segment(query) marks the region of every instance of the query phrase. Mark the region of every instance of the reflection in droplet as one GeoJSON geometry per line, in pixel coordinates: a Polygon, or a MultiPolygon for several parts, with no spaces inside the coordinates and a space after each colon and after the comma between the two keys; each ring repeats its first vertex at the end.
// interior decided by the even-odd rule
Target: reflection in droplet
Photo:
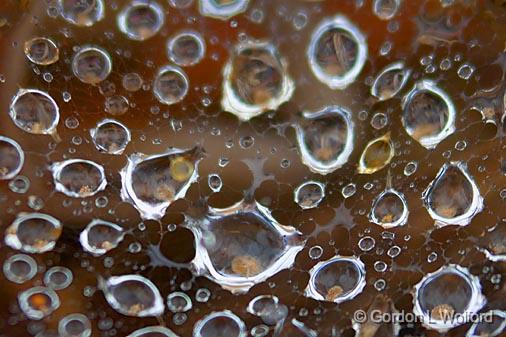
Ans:
{"type": "Polygon", "coordinates": [[[323,183],[315,181],[309,181],[300,185],[295,189],[294,194],[294,201],[303,209],[309,209],[314,208],[318,206],[325,196],[325,186],[323,183]]]}
{"type": "Polygon", "coordinates": [[[330,19],[326,19],[317,27],[312,36],[307,53],[309,64],[313,73],[317,78],[321,82],[333,89],[344,89],[354,81],[361,71],[365,63],[367,56],[367,46],[366,39],[356,26],[343,16],[338,15],[330,19]]]}
{"type": "Polygon", "coordinates": [[[60,305],[60,301],[58,296],[54,290],[47,288],[37,286],[18,293],[18,301],[21,311],[30,319],[35,320],[39,320],[49,315],[57,309],[60,305]]]}
{"type": "Polygon", "coordinates": [[[388,133],[369,142],[362,153],[360,158],[359,165],[357,171],[361,174],[371,174],[376,172],[380,170],[389,164],[395,154],[394,147],[391,140],[390,135],[390,131],[388,133]]]}
{"type": "Polygon", "coordinates": [[[112,308],[123,315],[136,317],[157,316],[161,315],[164,311],[164,307],[163,300],[159,291],[155,285],[148,279],[139,275],[124,275],[120,276],[114,276],[100,282],[100,287],[104,293],[106,300],[112,308]]]}
{"type": "Polygon", "coordinates": [[[56,63],[59,59],[59,49],[53,40],[49,38],[45,37],[36,37],[28,40],[24,43],[24,52],[27,58],[33,63],[39,65],[50,65],[56,63]]]}
{"type": "Polygon", "coordinates": [[[4,136],[0,136],[0,180],[9,180],[15,177],[21,170],[23,166],[24,162],[24,152],[19,144],[14,140],[4,136]]]}
{"type": "Polygon", "coordinates": [[[304,242],[300,233],[292,227],[279,224],[270,214],[268,209],[256,202],[252,203],[242,201],[226,209],[209,209],[208,215],[201,219],[189,222],[187,225],[194,234],[196,242],[196,256],[192,263],[197,275],[204,275],[233,293],[244,293],[256,284],[262,282],[282,270],[292,266],[296,256],[304,247],[304,242]]]}
{"type": "Polygon", "coordinates": [[[65,267],[59,266],[55,266],[46,271],[43,280],[45,285],[49,288],[56,290],[61,290],[66,288],[71,285],[73,279],[73,275],[71,270],[65,267]]]}
{"type": "Polygon", "coordinates": [[[23,254],[17,254],[11,256],[4,261],[3,268],[3,273],[6,279],[10,281],[18,284],[22,284],[27,281],[31,280],[36,274],[38,269],[36,261],[30,256],[23,254]]]}
{"type": "Polygon", "coordinates": [[[104,168],[100,165],[92,161],[81,159],[70,159],[62,162],[57,162],[51,165],[51,169],[55,185],[56,190],[70,197],[79,198],[84,198],[92,196],[105,189],[107,182],[105,175],[104,168]]]}
{"type": "Polygon", "coordinates": [[[239,44],[235,48],[232,56],[223,69],[223,97],[221,103],[224,110],[234,114],[241,120],[248,120],[268,110],[275,110],[282,104],[290,99],[295,88],[294,82],[287,73],[287,64],[272,43],[247,41],[239,44]]]}
{"type": "Polygon", "coordinates": [[[207,16],[212,17],[217,19],[226,20],[234,16],[243,12],[247,9],[250,0],[199,0],[199,10],[202,16],[207,16]]]}
{"type": "Polygon", "coordinates": [[[88,84],[97,84],[103,81],[108,77],[112,70],[112,59],[108,52],[103,48],[96,46],[85,46],[80,48],[78,52],[72,57],[72,70],[74,75],[81,81],[88,84]]]}
{"type": "Polygon", "coordinates": [[[35,89],[19,89],[18,91],[11,101],[9,112],[10,116],[16,125],[18,127],[26,132],[33,134],[54,134],[60,118],[59,108],[56,102],[48,93],[35,89]]]}
{"type": "Polygon", "coordinates": [[[335,106],[331,106],[317,112],[304,112],[304,120],[294,126],[296,130],[297,140],[302,162],[313,172],[325,175],[336,170],[345,164],[353,150],[354,126],[349,112],[341,107],[335,106]]]}
{"type": "Polygon", "coordinates": [[[420,80],[402,100],[403,115],[402,120],[403,125],[407,133],[422,145],[428,149],[433,149],[444,139],[450,135],[455,131],[455,122],[456,114],[455,107],[449,96],[442,90],[431,80],[420,80]]]}
{"type": "Polygon", "coordinates": [[[400,0],[374,0],[373,7],[373,12],[376,16],[382,20],[389,20],[395,16],[399,8],[400,4],[400,0]]]}
{"type": "Polygon", "coordinates": [[[62,230],[62,226],[59,220],[49,215],[40,213],[23,213],[18,215],[12,224],[5,230],[5,244],[11,248],[29,253],[43,253],[52,250],[61,234],[62,230]]]}
{"type": "Polygon", "coordinates": [[[377,98],[381,101],[387,100],[393,97],[403,88],[407,81],[410,75],[411,71],[405,67],[404,62],[395,62],[382,69],[378,75],[375,79],[371,88],[371,95],[377,98]]]}
{"type": "Polygon", "coordinates": [[[474,323],[468,331],[465,337],[495,337],[500,335],[506,328],[506,312],[501,310],[491,310],[480,314],[485,318],[474,323]]]}
{"type": "Polygon", "coordinates": [[[177,34],[169,40],[167,49],[169,57],[174,63],[180,66],[191,66],[200,62],[204,56],[206,48],[204,40],[199,32],[187,30],[177,34]]]}
{"type": "Polygon", "coordinates": [[[105,10],[103,0],[58,0],[59,11],[64,19],[69,22],[78,26],[83,26],[88,27],[93,25],[97,22],[103,19],[105,10]]]}
{"type": "Polygon", "coordinates": [[[466,323],[460,319],[452,319],[453,314],[456,313],[463,315],[472,315],[479,311],[484,305],[486,301],[481,292],[481,287],[479,278],[471,274],[467,269],[457,265],[442,266],[439,270],[428,274],[415,286],[414,303],[414,314],[422,318],[422,322],[425,327],[436,330],[440,332],[445,332],[454,327],[466,323]]]}
{"type": "Polygon", "coordinates": [[[462,162],[452,162],[444,165],[440,170],[435,178],[423,193],[422,197],[425,205],[430,215],[436,221],[436,226],[457,225],[464,226],[470,223],[473,217],[483,209],[483,198],[480,193],[476,184],[468,172],[466,165],[462,162]]]}
{"type": "Polygon", "coordinates": [[[219,312],[214,312],[206,316],[195,324],[193,333],[193,337],[217,337],[221,336],[234,337],[246,337],[247,335],[246,327],[243,321],[233,313],[227,310],[219,312]]]}
{"type": "Polygon", "coordinates": [[[129,129],[124,125],[116,120],[108,119],[104,119],[98,123],[96,127],[90,130],[90,134],[97,150],[111,154],[118,155],[122,154],[131,139],[131,134],[129,129]]]}
{"type": "Polygon", "coordinates": [[[187,94],[189,89],[189,78],[183,70],[176,66],[168,65],[161,68],[156,75],[153,85],[153,93],[160,103],[171,105],[179,102],[183,100],[187,94]]]}
{"type": "Polygon", "coordinates": [[[149,326],[151,327],[147,327],[139,329],[133,332],[126,337],[178,337],[176,334],[169,329],[163,326],[149,326]]]}
{"type": "Polygon", "coordinates": [[[142,41],[146,40],[157,34],[164,24],[165,19],[164,10],[157,2],[150,0],[134,0],[118,14],[117,21],[119,28],[127,37],[133,40],[142,41]]]}
{"type": "Polygon", "coordinates": [[[95,256],[100,256],[117,247],[119,243],[123,240],[125,233],[122,227],[116,224],[99,219],[93,219],[81,233],[79,239],[84,250],[95,256]]]}
{"type": "Polygon", "coordinates": [[[336,256],[326,261],[318,262],[310,271],[310,280],[305,292],[305,296],[321,301],[326,301],[339,303],[350,300],[361,293],[366,284],[365,273],[365,266],[361,260],[355,257],[336,256]]]}
{"type": "Polygon", "coordinates": [[[160,219],[164,215],[166,210],[172,202],[185,196],[186,192],[190,186],[198,178],[198,164],[202,157],[203,150],[197,147],[190,150],[176,149],[172,149],[165,153],[148,156],[143,154],[138,153],[131,155],[128,159],[128,164],[121,170],[122,184],[122,188],[121,195],[123,200],[132,203],[144,219],[160,219]]]}
{"type": "Polygon", "coordinates": [[[87,316],[80,313],[73,313],[75,314],[70,314],[62,318],[59,322],[58,327],[58,331],[61,337],[87,337],[91,336],[92,332],[92,328],[91,323],[87,316]]]}
{"type": "Polygon", "coordinates": [[[407,222],[409,214],[406,198],[403,194],[391,188],[387,188],[376,197],[372,205],[369,217],[370,221],[385,228],[390,228],[402,226],[407,222]]]}

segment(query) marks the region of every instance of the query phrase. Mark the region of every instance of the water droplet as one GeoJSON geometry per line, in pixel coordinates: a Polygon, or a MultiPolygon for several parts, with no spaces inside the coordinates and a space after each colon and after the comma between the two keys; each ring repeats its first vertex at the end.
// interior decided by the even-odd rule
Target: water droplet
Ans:
{"type": "Polygon", "coordinates": [[[95,256],[100,256],[117,247],[119,243],[123,240],[125,234],[122,227],[116,224],[106,221],[98,219],[93,219],[80,234],[79,240],[84,250],[95,256]]]}
{"type": "Polygon", "coordinates": [[[208,177],[208,185],[213,192],[219,192],[221,189],[223,184],[220,176],[216,174],[210,174],[208,177]]]}
{"type": "Polygon", "coordinates": [[[323,183],[315,181],[309,181],[300,185],[295,189],[294,194],[294,201],[303,209],[309,209],[314,208],[318,206],[325,196],[325,186],[323,183]]]}
{"type": "Polygon", "coordinates": [[[92,196],[105,189],[107,185],[104,169],[101,165],[91,161],[82,159],[72,159],[61,162],[57,162],[51,165],[51,169],[55,185],[56,190],[70,197],[79,198],[84,198],[92,196]]]}
{"type": "Polygon", "coordinates": [[[375,79],[371,88],[371,95],[377,98],[381,101],[387,100],[395,96],[398,92],[402,90],[408,79],[410,75],[410,70],[405,68],[404,62],[397,62],[392,64],[391,64],[381,70],[377,77],[375,79]]]}
{"type": "Polygon", "coordinates": [[[192,302],[190,297],[186,294],[182,292],[172,292],[174,293],[170,293],[167,297],[167,307],[171,312],[176,313],[180,313],[189,311],[192,307],[192,302]]]}
{"type": "Polygon", "coordinates": [[[187,94],[189,89],[189,78],[183,70],[176,66],[168,65],[161,68],[156,75],[153,85],[153,93],[160,103],[171,105],[179,102],[183,100],[187,94]]]}
{"type": "Polygon", "coordinates": [[[61,290],[66,288],[72,284],[73,279],[73,275],[71,270],[65,267],[59,266],[54,266],[45,272],[43,280],[45,285],[49,288],[55,290],[61,290]]]}
{"type": "Polygon", "coordinates": [[[393,18],[396,14],[400,6],[400,0],[374,0],[373,7],[373,12],[376,16],[382,20],[389,20],[393,18]]]}
{"type": "Polygon", "coordinates": [[[362,153],[360,158],[359,165],[357,171],[361,174],[371,174],[376,172],[380,170],[389,164],[393,157],[395,153],[393,145],[390,136],[390,131],[388,133],[369,142],[362,153]]]}
{"type": "Polygon", "coordinates": [[[18,300],[20,308],[25,315],[30,319],[35,320],[40,320],[48,316],[60,306],[60,301],[55,291],[48,288],[37,286],[18,293],[18,300]]]}
{"type": "Polygon", "coordinates": [[[358,245],[361,250],[365,252],[370,251],[375,247],[375,239],[369,236],[365,236],[359,240],[358,245]]]}
{"type": "Polygon", "coordinates": [[[190,30],[185,30],[176,35],[169,40],[167,49],[169,58],[176,64],[180,66],[192,66],[200,62],[204,57],[206,48],[204,40],[200,33],[190,30]]]}
{"type": "Polygon", "coordinates": [[[163,8],[156,2],[151,0],[134,0],[120,12],[117,18],[117,21],[120,31],[132,40],[143,41],[148,39],[157,34],[164,24],[165,17],[163,8]]]}
{"type": "Polygon", "coordinates": [[[111,57],[105,49],[97,46],[85,46],[80,48],[78,52],[72,57],[72,69],[73,73],[78,79],[84,83],[95,85],[103,81],[108,77],[112,70],[112,61],[111,57]]]}
{"type": "Polygon", "coordinates": [[[39,65],[50,65],[56,63],[59,59],[59,50],[55,42],[49,38],[43,37],[36,37],[26,41],[24,45],[24,52],[27,58],[33,63],[39,65]]]}
{"type": "MultiPolygon", "coordinates": [[[[201,15],[223,20],[226,20],[234,16],[243,12],[247,9],[250,0],[199,0],[199,10],[201,15]]],[[[199,335],[194,337],[200,337],[199,335]]]]}
{"type": "Polygon", "coordinates": [[[401,193],[391,188],[387,188],[375,198],[372,205],[369,220],[374,223],[380,225],[384,228],[392,228],[402,226],[407,222],[409,214],[409,210],[407,206],[407,202],[405,196],[401,193]]]}
{"type": "Polygon", "coordinates": [[[11,118],[18,127],[24,131],[33,134],[54,134],[60,118],[59,108],[56,102],[48,93],[35,89],[19,89],[17,93],[13,98],[10,105],[9,113],[11,118]]]}
{"type": "Polygon", "coordinates": [[[0,136],[0,180],[9,180],[15,177],[21,170],[23,166],[24,162],[24,152],[19,144],[14,140],[4,136],[0,136]]]}
{"type": "Polygon", "coordinates": [[[91,336],[92,332],[92,328],[90,320],[83,314],[79,313],[74,313],[66,316],[61,319],[58,324],[58,331],[61,337],[87,337],[91,336]]]}
{"type": "Polygon", "coordinates": [[[109,154],[118,155],[122,154],[131,139],[131,134],[129,129],[124,125],[116,120],[108,119],[104,119],[98,123],[96,127],[90,130],[90,134],[95,145],[98,150],[109,154]]]}
{"type": "Polygon", "coordinates": [[[126,337],[178,337],[176,334],[169,329],[165,327],[161,326],[150,326],[152,327],[147,327],[139,329],[133,332],[126,337]]]}
{"type": "Polygon", "coordinates": [[[58,9],[64,19],[69,22],[73,24],[78,26],[89,27],[93,25],[104,18],[105,11],[104,4],[103,0],[58,0],[58,9]]]}
{"type": "Polygon", "coordinates": [[[23,254],[17,254],[9,257],[4,261],[3,268],[3,273],[6,279],[10,281],[18,284],[22,284],[32,279],[36,275],[37,271],[37,262],[30,256],[23,254]]]}
{"type": "Polygon", "coordinates": [[[22,213],[24,214],[19,214],[12,224],[5,230],[5,244],[14,249],[29,253],[43,253],[52,250],[61,234],[62,230],[62,226],[59,220],[49,215],[40,213],[22,213]]]}
{"type": "Polygon", "coordinates": [[[348,184],[342,188],[341,192],[344,198],[348,198],[352,196],[356,193],[356,185],[353,183],[349,183],[351,184],[348,184]]]}
{"type": "Polygon", "coordinates": [[[246,327],[243,321],[231,311],[226,310],[219,312],[214,312],[205,316],[195,324],[193,334],[194,337],[211,337],[216,336],[239,337],[246,337],[247,335],[246,327]]]}

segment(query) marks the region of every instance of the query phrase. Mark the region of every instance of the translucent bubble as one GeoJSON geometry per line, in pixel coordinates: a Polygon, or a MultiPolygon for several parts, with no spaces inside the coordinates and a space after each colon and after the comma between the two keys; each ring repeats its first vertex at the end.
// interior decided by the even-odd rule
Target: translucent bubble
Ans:
{"type": "Polygon", "coordinates": [[[400,0],[374,0],[373,7],[373,13],[379,18],[383,20],[389,20],[395,16],[400,6],[400,0]]]}
{"type": "Polygon", "coordinates": [[[84,26],[88,27],[93,25],[104,18],[105,11],[104,4],[103,0],[58,0],[59,11],[64,19],[69,22],[78,26],[84,26]]]}
{"type": "Polygon", "coordinates": [[[408,79],[410,75],[411,71],[405,67],[404,62],[397,62],[392,64],[391,64],[381,70],[377,77],[375,79],[371,88],[371,95],[377,98],[381,101],[387,100],[393,97],[402,90],[408,79]]]}
{"type": "Polygon", "coordinates": [[[380,170],[389,164],[393,157],[395,153],[393,145],[390,136],[390,132],[369,142],[366,146],[360,157],[359,165],[357,171],[361,174],[371,174],[376,172],[380,170]]]}
{"type": "Polygon", "coordinates": [[[194,337],[216,337],[220,336],[235,337],[246,337],[247,335],[246,327],[243,321],[233,313],[227,310],[219,312],[214,312],[208,315],[207,315],[195,324],[193,334],[194,337]]]}
{"type": "Polygon", "coordinates": [[[367,252],[367,251],[371,251],[375,246],[375,239],[369,236],[365,236],[359,240],[358,245],[361,250],[367,252]]]}
{"type": "Polygon", "coordinates": [[[91,336],[92,332],[92,328],[90,320],[84,315],[80,313],[73,313],[75,314],[70,314],[62,318],[59,322],[58,327],[58,331],[61,337],[87,337],[91,336]]]}
{"type": "Polygon", "coordinates": [[[348,198],[352,196],[356,193],[356,186],[354,183],[350,183],[342,188],[341,192],[344,198],[348,198]]]}
{"type": "Polygon", "coordinates": [[[220,176],[216,174],[210,174],[208,177],[208,185],[213,192],[219,192],[221,189],[223,185],[222,180],[220,176]]]}
{"type": "Polygon", "coordinates": [[[155,285],[148,279],[139,275],[123,275],[121,276],[114,276],[100,282],[100,287],[104,293],[106,300],[113,309],[124,315],[137,317],[158,316],[164,312],[164,307],[163,300],[159,291],[155,285]]]}
{"type": "Polygon", "coordinates": [[[304,243],[300,233],[292,227],[279,224],[270,214],[268,209],[256,202],[252,204],[242,201],[226,209],[209,209],[209,214],[199,221],[199,226],[188,226],[194,234],[196,242],[196,255],[192,263],[197,275],[204,275],[224,288],[234,293],[244,293],[256,284],[262,282],[282,270],[291,267],[299,251],[303,249],[304,243]]]}
{"type": "Polygon", "coordinates": [[[304,112],[304,120],[294,126],[297,136],[297,141],[302,162],[313,172],[321,174],[327,174],[333,172],[344,165],[347,161],[353,149],[354,127],[350,113],[346,110],[337,106],[329,106],[318,112],[304,112]]]}
{"type": "Polygon", "coordinates": [[[17,254],[11,256],[4,261],[3,268],[3,273],[6,279],[10,281],[18,284],[22,284],[32,279],[36,274],[38,269],[36,261],[30,256],[23,254],[17,254]]]}
{"type": "Polygon", "coordinates": [[[131,134],[129,129],[124,125],[116,120],[108,119],[104,119],[97,124],[96,128],[91,129],[90,132],[93,142],[98,150],[109,154],[118,155],[122,154],[131,139],[131,134]]]}
{"type": "Polygon", "coordinates": [[[167,307],[171,312],[176,313],[186,312],[192,309],[192,302],[190,297],[186,294],[182,292],[172,292],[174,293],[170,293],[167,297],[167,307]]]}
{"type": "Polygon", "coordinates": [[[268,110],[275,110],[282,104],[288,101],[291,97],[296,86],[287,73],[287,64],[273,44],[261,41],[247,41],[237,45],[234,49],[232,56],[223,69],[224,84],[223,89],[223,95],[221,103],[224,110],[232,113],[242,120],[248,120],[259,115],[268,110]]]}
{"type": "Polygon", "coordinates": [[[130,92],[135,92],[141,89],[143,84],[143,80],[141,76],[137,73],[128,73],[122,76],[122,85],[124,89],[130,92]]]}
{"type": "Polygon", "coordinates": [[[21,170],[23,166],[24,162],[24,152],[19,144],[15,141],[9,138],[0,135],[0,180],[9,180],[15,177],[21,170]]]}
{"type": "Polygon", "coordinates": [[[149,326],[151,327],[147,327],[139,329],[133,332],[126,337],[178,337],[176,334],[169,329],[163,326],[149,326]]]}
{"type": "Polygon", "coordinates": [[[33,134],[54,134],[60,118],[59,108],[56,102],[48,93],[35,89],[19,89],[15,96],[13,98],[10,105],[9,114],[15,125],[24,131],[33,134]]]}
{"type": "Polygon", "coordinates": [[[171,61],[180,66],[191,66],[200,62],[204,57],[206,48],[204,40],[200,33],[191,30],[187,30],[177,34],[169,40],[167,48],[169,57],[171,61]]]}
{"type": "Polygon", "coordinates": [[[33,63],[39,65],[50,65],[56,63],[59,59],[59,49],[54,41],[49,38],[43,37],[36,37],[28,40],[24,43],[24,52],[27,58],[33,63]]]}
{"type": "Polygon", "coordinates": [[[68,287],[72,284],[73,279],[73,275],[71,270],[65,267],[60,266],[56,266],[47,270],[44,276],[43,280],[45,285],[49,288],[56,290],[60,290],[64,289],[68,287]]]}
{"type": "Polygon", "coordinates": [[[325,186],[323,183],[315,181],[309,181],[300,185],[295,189],[294,194],[294,201],[303,209],[309,209],[314,208],[318,206],[325,196],[325,186]]]}
{"type": "Polygon", "coordinates": [[[48,316],[60,306],[60,301],[58,296],[54,290],[47,288],[37,286],[18,293],[18,302],[21,310],[29,319],[36,320],[40,320],[48,316]]]}
{"type": "Polygon", "coordinates": [[[185,72],[180,67],[168,65],[161,68],[156,75],[153,85],[153,93],[160,103],[171,105],[182,101],[187,95],[189,88],[189,79],[185,72]]]}
{"type": "Polygon", "coordinates": [[[71,159],[61,162],[57,162],[51,165],[51,169],[55,185],[56,190],[70,197],[79,198],[84,198],[92,196],[105,189],[107,185],[104,168],[100,165],[92,161],[81,159],[71,159]]]}
{"type": "Polygon", "coordinates": [[[423,146],[429,149],[435,148],[440,142],[455,131],[455,122],[456,114],[455,107],[450,98],[446,93],[436,86],[434,82],[430,80],[420,80],[413,88],[403,99],[402,103],[403,113],[402,122],[406,132],[423,146]]]}
{"type": "Polygon", "coordinates": [[[142,41],[146,40],[157,34],[164,24],[165,18],[164,10],[157,2],[150,0],[134,0],[120,12],[117,18],[117,23],[121,32],[125,34],[129,38],[133,40],[142,41]]]}
{"type": "Polygon", "coordinates": [[[72,59],[72,69],[73,73],[78,79],[84,83],[95,85],[103,81],[108,77],[112,70],[112,59],[108,52],[103,48],[96,46],[82,46],[72,59]]]}
{"type": "Polygon", "coordinates": [[[384,228],[392,228],[405,225],[408,219],[409,211],[405,196],[401,193],[391,188],[387,188],[376,197],[372,205],[369,220],[374,223],[380,225],[384,228]]]}
{"type": "Polygon", "coordinates": [[[365,275],[365,266],[361,260],[355,257],[336,256],[326,261],[318,262],[310,271],[310,278],[309,283],[305,291],[305,295],[316,300],[338,303],[350,300],[361,293],[366,284],[365,275]]]}
{"type": "Polygon", "coordinates": [[[404,175],[406,176],[410,176],[415,173],[418,167],[418,163],[412,161],[407,163],[404,169],[404,175]]]}
{"type": "Polygon", "coordinates": [[[9,227],[5,230],[5,244],[11,248],[29,253],[43,253],[52,250],[61,234],[62,230],[62,226],[59,220],[49,215],[40,213],[20,213],[9,227]]]}
{"type": "Polygon", "coordinates": [[[123,240],[125,233],[122,227],[116,224],[99,219],[93,219],[81,233],[79,239],[82,246],[85,251],[90,253],[95,256],[100,256],[117,247],[119,243],[123,240]]]}
{"type": "Polygon", "coordinates": [[[319,81],[327,85],[332,89],[344,89],[356,79],[364,66],[367,56],[367,43],[365,38],[356,26],[343,16],[337,15],[335,17],[322,21],[313,33],[307,52],[308,61],[312,71],[319,81]]]}
{"type": "Polygon", "coordinates": [[[126,113],[129,107],[129,102],[127,98],[123,96],[119,95],[115,95],[113,96],[107,97],[105,101],[105,111],[110,114],[115,116],[122,115],[126,113]]]}
{"type": "Polygon", "coordinates": [[[199,10],[202,16],[207,16],[212,17],[217,19],[226,20],[234,16],[243,12],[247,9],[250,0],[199,0],[199,10]]]}
{"type": "Polygon", "coordinates": [[[414,314],[422,318],[423,325],[428,328],[441,332],[445,332],[454,327],[463,324],[463,320],[452,318],[455,313],[466,315],[472,315],[479,311],[484,305],[486,301],[481,292],[481,287],[479,278],[471,274],[467,269],[457,265],[442,266],[439,270],[428,274],[415,286],[414,307],[414,314]]]}
{"type": "Polygon", "coordinates": [[[466,165],[462,162],[452,162],[442,167],[435,178],[423,193],[422,197],[425,205],[430,215],[436,221],[436,226],[457,225],[464,226],[470,223],[473,217],[483,209],[483,199],[476,184],[467,171],[466,165]]]}

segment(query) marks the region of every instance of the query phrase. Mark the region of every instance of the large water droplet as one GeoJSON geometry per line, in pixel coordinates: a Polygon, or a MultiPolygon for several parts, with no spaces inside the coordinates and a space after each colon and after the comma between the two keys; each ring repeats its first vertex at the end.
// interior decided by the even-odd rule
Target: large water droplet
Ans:
{"type": "Polygon", "coordinates": [[[80,48],[78,52],[73,56],[72,63],[72,70],[75,76],[81,81],[88,84],[97,84],[103,81],[108,77],[112,70],[112,61],[111,57],[105,49],[97,46],[85,46],[80,48]]]}
{"type": "Polygon", "coordinates": [[[153,85],[153,93],[160,103],[171,105],[182,101],[187,95],[189,88],[189,79],[185,72],[180,67],[169,65],[161,68],[156,75],[153,85]]]}
{"type": "Polygon", "coordinates": [[[203,38],[199,32],[191,30],[185,30],[177,34],[169,40],[167,49],[169,57],[174,63],[180,66],[191,66],[200,62],[205,54],[206,46],[203,38]]]}
{"type": "Polygon", "coordinates": [[[409,211],[405,196],[401,193],[391,188],[387,188],[374,199],[369,217],[370,221],[385,228],[391,228],[404,225],[408,221],[409,211]]]}
{"type": "Polygon", "coordinates": [[[362,153],[357,171],[361,174],[371,174],[376,172],[380,170],[389,164],[393,157],[395,153],[393,145],[390,136],[390,132],[369,142],[362,153]]]}
{"type": "Polygon", "coordinates": [[[165,19],[164,10],[157,2],[150,0],[134,0],[118,14],[117,21],[120,31],[132,40],[143,41],[148,39],[156,35],[164,24],[165,19]]]}
{"type": "Polygon", "coordinates": [[[381,70],[377,77],[375,79],[371,88],[371,94],[377,98],[381,101],[387,100],[393,97],[403,88],[407,81],[411,72],[410,70],[405,68],[404,62],[397,62],[392,64],[391,64],[381,70]]]}
{"type": "Polygon", "coordinates": [[[0,180],[9,180],[15,177],[21,170],[23,166],[24,162],[24,153],[20,145],[15,141],[7,137],[0,136],[0,180]]]}
{"type": "Polygon", "coordinates": [[[5,236],[5,244],[14,249],[20,250],[29,253],[43,253],[52,250],[61,234],[62,230],[62,226],[59,220],[49,215],[40,213],[25,213],[23,214],[19,214],[12,224],[6,229],[5,236]]]}
{"type": "Polygon", "coordinates": [[[51,167],[56,190],[68,196],[76,198],[84,198],[92,196],[105,189],[107,182],[105,175],[104,168],[100,165],[92,161],[81,159],[69,159],[69,160],[54,163],[51,167]]]}
{"type": "Polygon", "coordinates": [[[214,312],[206,316],[196,323],[193,332],[193,337],[217,337],[221,336],[234,337],[246,337],[247,335],[246,327],[243,321],[231,311],[226,310],[219,312],[214,312]]]}
{"type": "Polygon", "coordinates": [[[207,16],[212,17],[217,19],[226,20],[238,14],[244,12],[247,8],[250,0],[199,0],[199,10],[202,16],[207,16]]]}
{"type": "Polygon", "coordinates": [[[43,287],[37,286],[18,293],[18,302],[21,310],[29,319],[36,320],[40,320],[48,316],[60,306],[60,301],[58,296],[54,290],[43,287]]]}
{"type": "Polygon", "coordinates": [[[131,139],[131,134],[129,129],[124,125],[116,120],[108,119],[104,119],[97,124],[96,128],[90,129],[90,134],[97,150],[111,154],[118,155],[122,154],[131,139]]]}
{"type": "Polygon", "coordinates": [[[93,25],[97,22],[103,19],[105,12],[104,4],[103,0],[58,0],[59,11],[64,19],[69,22],[78,26],[83,26],[88,27],[93,25]]]}
{"type": "Polygon", "coordinates": [[[125,233],[122,227],[116,224],[99,219],[93,219],[81,233],[79,240],[84,250],[95,256],[100,256],[117,247],[118,244],[123,240],[125,233]]]}
{"type": "Polygon", "coordinates": [[[314,208],[318,206],[325,196],[325,186],[323,183],[315,181],[309,181],[300,185],[295,189],[294,194],[294,201],[303,209],[309,209],[314,208]]]}
{"type": "Polygon", "coordinates": [[[49,38],[43,37],[37,37],[27,40],[24,44],[24,52],[26,56],[29,60],[35,64],[40,65],[50,65],[57,62],[59,59],[59,49],[54,41],[49,38]]]}
{"type": "Polygon", "coordinates": [[[9,113],[16,126],[25,131],[32,134],[54,134],[60,118],[59,108],[56,102],[48,93],[35,89],[19,89],[17,93],[11,101],[9,113]]]}

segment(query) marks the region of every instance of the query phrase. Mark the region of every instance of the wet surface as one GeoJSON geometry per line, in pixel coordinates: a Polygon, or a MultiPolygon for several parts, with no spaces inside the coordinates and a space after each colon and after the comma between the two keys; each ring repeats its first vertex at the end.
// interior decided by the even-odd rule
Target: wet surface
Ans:
{"type": "Polygon", "coordinates": [[[481,0],[348,0],[338,1],[198,0],[83,0],[6,0],[0,4],[0,222],[0,336],[199,336],[311,336],[432,336],[499,335],[505,329],[506,151],[506,82],[506,8],[503,1],[481,0]],[[488,324],[379,324],[353,321],[355,310],[402,311],[435,318],[458,312],[495,312],[495,320],[488,324]],[[258,207],[252,212],[236,206],[241,203],[258,207]]]}

